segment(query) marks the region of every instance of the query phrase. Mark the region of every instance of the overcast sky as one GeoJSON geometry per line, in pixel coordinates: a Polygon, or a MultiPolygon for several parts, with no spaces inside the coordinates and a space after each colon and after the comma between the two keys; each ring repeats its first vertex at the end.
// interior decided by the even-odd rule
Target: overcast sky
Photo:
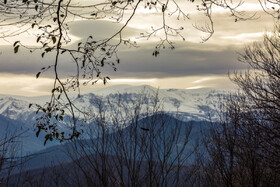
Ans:
{"type": "MultiPolygon", "coordinates": [[[[158,38],[152,38],[148,41],[144,39],[137,41],[139,47],[135,48],[121,47],[118,54],[121,62],[117,67],[117,73],[107,68],[103,71],[112,78],[108,85],[123,84],[130,84],[134,85],[147,84],[161,88],[169,88],[192,89],[208,87],[215,88],[232,88],[235,86],[228,80],[228,73],[238,70],[242,70],[246,69],[246,65],[242,64],[237,61],[237,52],[242,51],[243,46],[251,43],[254,41],[261,41],[263,33],[272,30],[274,23],[271,17],[263,13],[257,4],[251,3],[244,6],[249,16],[255,12],[258,19],[254,20],[235,22],[233,18],[229,16],[229,12],[223,10],[219,10],[213,16],[215,27],[215,32],[212,38],[205,43],[201,43],[202,34],[191,25],[198,24],[204,25],[204,20],[202,16],[192,14],[191,21],[174,21],[173,25],[184,26],[182,33],[186,39],[186,41],[175,39],[175,50],[166,49],[161,51],[159,57],[153,57],[152,54],[158,38]]],[[[21,41],[27,45],[34,45],[36,42],[36,38],[32,37],[32,33],[26,33],[23,35],[5,40],[0,40],[0,94],[21,95],[33,96],[38,95],[45,95],[49,93],[53,82],[51,72],[44,74],[40,79],[35,79],[36,73],[43,67],[53,62],[54,56],[49,54],[42,60],[40,51],[31,53],[21,48],[18,54],[13,54],[13,48],[11,44],[20,38],[21,41]]],[[[121,27],[121,24],[106,20],[92,21],[85,21],[81,20],[70,23],[70,37],[72,37],[72,41],[71,45],[77,45],[78,42],[89,35],[92,35],[98,39],[108,36],[121,27]]],[[[153,26],[157,27],[160,17],[154,12],[145,11],[141,9],[126,29],[124,36],[128,38],[135,38],[142,32],[149,30],[153,26]]],[[[69,59],[65,58],[60,62],[61,69],[61,73],[66,75],[72,71],[71,64],[67,63],[69,59]]],[[[82,88],[82,91],[89,92],[102,85],[82,88]]]]}

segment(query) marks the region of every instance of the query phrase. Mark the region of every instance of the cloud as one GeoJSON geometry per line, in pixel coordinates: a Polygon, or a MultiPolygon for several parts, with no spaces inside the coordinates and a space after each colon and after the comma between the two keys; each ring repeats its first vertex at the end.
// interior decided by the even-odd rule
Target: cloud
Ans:
{"type": "MultiPolygon", "coordinates": [[[[104,73],[114,78],[124,78],[128,77],[143,78],[153,78],[176,77],[196,75],[217,74],[217,75],[226,74],[233,69],[243,69],[247,67],[237,61],[236,49],[227,47],[218,47],[213,45],[203,44],[196,44],[185,42],[178,43],[177,41],[175,50],[167,49],[160,51],[160,55],[157,57],[152,56],[152,53],[156,44],[152,43],[145,44],[138,48],[126,48],[122,47],[118,54],[121,62],[117,67],[118,69],[116,73],[110,68],[103,69],[104,73]]],[[[0,72],[7,73],[36,74],[43,67],[51,65],[54,63],[54,55],[47,53],[44,59],[41,58],[40,52],[31,53],[21,48],[19,54],[13,54],[12,48],[8,49],[0,48],[2,50],[1,61],[1,67],[0,72]]],[[[70,57],[62,55],[60,60],[59,67],[62,76],[70,75],[71,73],[75,73],[75,64],[71,61],[70,57]]],[[[53,73],[48,73],[44,76],[53,77],[53,73]]]]}
{"type": "MultiPolygon", "coordinates": [[[[180,77],[166,78],[144,79],[129,78],[123,79],[115,79],[107,83],[106,86],[119,85],[125,84],[132,85],[150,85],[156,88],[167,89],[171,88],[184,89],[210,88],[235,88],[235,85],[229,80],[227,76],[206,75],[204,76],[190,76],[180,77]]],[[[37,96],[50,95],[53,84],[53,79],[47,78],[42,78],[36,79],[35,76],[19,74],[15,75],[15,74],[0,73],[0,81],[1,87],[0,94],[11,95],[37,96]]],[[[103,88],[105,87],[101,82],[92,86],[81,86],[81,93],[94,92],[94,90],[99,88],[103,88]]]]}
{"type": "Polygon", "coordinates": [[[1,89],[0,93],[2,94],[11,95],[19,95],[32,96],[45,95],[49,95],[53,85],[53,81],[52,79],[44,78],[37,79],[33,76],[21,74],[1,73],[0,74],[0,81],[1,89]]]}
{"type": "Polygon", "coordinates": [[[216,74],[220,75],[222,74],[226,74],[230,71],[238,69],[243,69],[247,67],[245,65],[237,62],[237,57],[236,50],[232,48],[218,48],[214,49],[213,46],[205,44],[178,43],[178,47],[174,50],[167,49],[160,51],[160,55],[157,57],[153,57],[152,54],[153,48],[151,47],[145,46],[136,50],[122,52],[118,53],[121,60],[116,76],[128,77],[147,78],[179,77],[184,76],[197,75],[216,74]],[[199,45],[200,49],[197,49],[199,45]],[[210,50],[212,46],[213,50],[210,50]]]}
{"type": "MultiPolygon", "coordinates": [[[[107,20],[84,20],[82,21],[76,21],[72,23],[69,24],[70,32],[73,35],[80,38],[86,38],[91,35],[94,39],[99,40],[111,37],[113,35],[119,31],[124,25],[121,23],[111,21],[107,20]]],[[[141,31],[141,30],[133,28],[132,28],[128,26],[123,30],[122,37],[127,38],[135,36],[138,36],[141,31]]]]}
{"type": "Polygon", "coordinates": [[[54,55],[48,55],[47,53],[44,59],[41,58],[41,52],[38,50],[32,53],[31,53],[26,49],[22,47],[19,48],[19,52],[16,54],[14,54],[12,46],[0,46],[0,50],[1,52],[0,56],[1,60],[1,65],[0,72],[4,73],[9,73],[30,74],[34,74],[38,72],[42,67],[47,66],[52,64],[54,60],[54,55]]]}

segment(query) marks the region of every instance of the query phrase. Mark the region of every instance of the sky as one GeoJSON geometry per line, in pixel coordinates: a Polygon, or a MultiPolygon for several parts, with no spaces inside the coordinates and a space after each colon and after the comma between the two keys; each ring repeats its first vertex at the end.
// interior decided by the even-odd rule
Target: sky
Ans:
{"type": "MultiPolygon", "coordinates": [[[[218,8],[213,10],[213,17],[215,33],[207,42],[202,43],[203,34],[192,26],[195,25],[203,25],[207,21],[204,16],[198,13],[195,9],[189,8],[190,16],[191,19],[187,21],[172,19],[166,21],[175,27],[185,27],[181,34],[187,39],[184,41],[180,38],[173,38],[175,50],[167,48],[160,51],[160,55],[157,57],[151,56],[155,46],[159,40],[160,34],[147,40],[139,38],[140,33],[150,31],[152,25],[155,28],[160,25],[160,15],[156,11],[140,8],[135,16],[130,23],[125,29],[124,33],[124,37],[136,40],[138,47],[129,47],[123,46],[119,49],[118,54],[120,61],[116,73],[109,68],[103,70],[112,78],[108,85],[126,84],[135,85],[141,85],[145,84],[164,89],[170,88],[185,89],[210,88],[220,88],[224,89],[237,87],[229,80],[228,76],[235,71],[242,71],[248,68],[245,64],[238,63],[238,52],[242,52],[243,46],[252,44],[255,41],[261,41],[264,32],[269,32],[273,29],[274,21],[269,15],[264,13],[256,1],[250,1],[242,6],[241,10],[245,10],[248,16],[252,15],[256,13],[255,19],[235,22],[228,11],[218,8]]],[[[0,94],[13,95],[36,96],[50,94],[53,85],[52,72],[45,73],[38,79],[35,78],[36,73],[43,67],[53,62],[54,58],[53,54],[47,54],[43,60],[40,55],[42,52],[38,51],[31,53],[21,47],[18,54],[14,54],[12,45],[14,41],[21,40],[21,42],[28,46],[32,46],[36,45],[36,38],[31,31],[12,38],[0,39],[0,94]]],[[[68,46],[76,46],[78,42],[92,34],[95,38],[106,38],[122,27],[122,23],[117,23],[107,18],[103,20],[73,20],[69,25],[69,35],[71,38],[71,42],[68,46]]],[[[60,64],[60,70],[63,75],[71,74],[72,70],[67,58],[62,58],[60,64]]],[[[94,89],[104,87],[101,83],[93,86],[81,87],[82,92],[94,92],[94,89]]],[[[18,29],[14,26],[0,28],[9,30],[18,29]]]]}

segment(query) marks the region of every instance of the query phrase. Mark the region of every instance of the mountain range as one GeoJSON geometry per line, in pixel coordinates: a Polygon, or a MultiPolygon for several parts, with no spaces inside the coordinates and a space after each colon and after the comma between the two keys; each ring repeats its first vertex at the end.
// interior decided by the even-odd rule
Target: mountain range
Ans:
{"type": "MultiPolygon", "coordinates": [[[[220,107],[219,102],[226,98],[230,91],[231,90],[203,89],[186,90],[180,89],[158,89],[147,85],[141,86],[118,85],[96,90],[92,93],[88,93],[82,94],[78,97],[72,93],[71,96],[74,104],[79,108],[86,111],[90,110],[93,113],[97,112],[98,108],[95,103],[97,99],[116,101],[121,97],[125,105],[132,106],[138,96],[145,94],[146,97],[153,97],[156,95],[159,100],[162,104],[162,111],[170,113],[180,113],[181,119],[184,121],[201,121],[208,120],[210,115],[214,120],[215,116],[215,112],[220,107]]],[[[60,142],[51,142],[44,146],[43,145],[44,136],[39,136],[39,139],[35,135],[35,129],[34,125],[36,121],[36,111],[28,106],[30,103],[43,104],[48,101],[49,96],[32,97],[14,96],[0,95],[0,127],[1,131],[0,136],[3,137],[6,128],[10,133],[15,133],[22,134],[21,141],[22,145],[21,146],[23,153],[33,153],[54,145],[58,145],[60,142]]]]}

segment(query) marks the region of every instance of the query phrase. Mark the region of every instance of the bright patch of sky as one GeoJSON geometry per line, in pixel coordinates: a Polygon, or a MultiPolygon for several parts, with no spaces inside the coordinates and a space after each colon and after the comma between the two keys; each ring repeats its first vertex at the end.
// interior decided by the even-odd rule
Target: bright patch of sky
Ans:
{"type": "MultiPolygon", "coordinates": [[[[95,85],[81,86],[81,93],[94,92],[95,89],[103,88],[106,86],[111,86],[124,84],[131,85],[148,85],[152,86],[156,88],[165,89],[173,88],[180,89],[187,89],[210,88],[208,87],[217,88],[234,88],[234,84],[229,81],[228,77],[223,75],[219,76],[213,75],[207,75],[203,76],[188,76],[173,78],[160,78],[146,79],[134,78],[118,79],[114,79],[106,84],[108,85],[103,85],[102,80],[95,85]]],[[[49,95],[53,85],[53,79],[45,77],[39,78],[41,79],[36,79],[34,75],[16,74],[18,75],[7,73],[0,73],[0,80],[1,90],[0,94],[11,95],[37,96],[49,95]]],[[[80,81],[83,82],[83,80],[80,81]]]]}

